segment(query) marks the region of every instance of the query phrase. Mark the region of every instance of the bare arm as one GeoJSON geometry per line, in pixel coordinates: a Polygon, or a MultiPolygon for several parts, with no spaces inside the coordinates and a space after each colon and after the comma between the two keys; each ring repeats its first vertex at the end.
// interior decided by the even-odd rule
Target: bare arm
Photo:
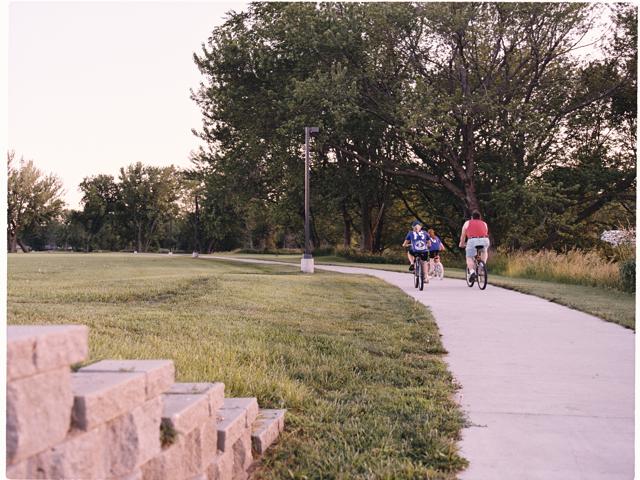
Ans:
{"type": "Polygon", "coordinates": [[[468,222],[465,222],[465,223],[462,228],[459,244],[460,249],[461,248],[465,247],[466,243],[466,234],[468,222]]]}

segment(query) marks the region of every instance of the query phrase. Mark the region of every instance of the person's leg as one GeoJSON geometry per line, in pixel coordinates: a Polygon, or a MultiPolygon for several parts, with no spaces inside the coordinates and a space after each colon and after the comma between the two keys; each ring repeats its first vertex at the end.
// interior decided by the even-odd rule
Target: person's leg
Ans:
{"type": "Polygon", "coordinates": [[[475,273],[475,264],[474,259],[476,252],[475,246],[477,242],[477,239],[468,239],[466,247],[466,263],[470,273],[475,273]]]}
{"type": "Polygon", "coordinates": [[[486,247],[482,250],[481,257],[482,261],[486,264],[488,259],[488,251],[490,244],[489,240],[487,238],[486,241],[484,243],[484,247],[486,247]]]}
{"type": "Polygon", "coordinates": [[[414,258],[408,250],[407,254],[407,258],[408,258],[410,264],[413,264],[414,262],[414,258]]]}
{"type": "Polygon", "coordinates": [[[466,259],[467,266],[469,271],[473,273],[474,271],[474,259],[473,255],[472,257],[467,256],[466,259]]]}

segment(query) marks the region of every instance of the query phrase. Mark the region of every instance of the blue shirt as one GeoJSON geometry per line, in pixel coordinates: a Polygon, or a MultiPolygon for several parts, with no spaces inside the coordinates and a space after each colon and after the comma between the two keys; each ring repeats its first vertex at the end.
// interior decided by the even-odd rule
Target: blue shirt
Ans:
{"type": "Polygon", "coordinates": [[[426,232],[421,230],[420,232],[411,231],[407,234],[406,239],[411,242],[411,251],[427,251],[428,247],[428,243],[429,237],[426,232]]]}
{"type": "Polygon", "coordinates": [[[440,251],[442,244],[441,240],[437,235],[434,239],[430,237],[431,243],[430,252],[439,251],[440,251]]]}

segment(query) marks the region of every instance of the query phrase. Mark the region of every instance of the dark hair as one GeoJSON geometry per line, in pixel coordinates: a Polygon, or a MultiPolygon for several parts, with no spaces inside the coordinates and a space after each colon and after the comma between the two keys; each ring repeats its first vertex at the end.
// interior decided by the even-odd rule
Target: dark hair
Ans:
{"type": "Polygon", "coordinates": [[[474,210],[471,215],[473,219],[481,219],[481,215],[479,211],[475,210],[474,210]]]}

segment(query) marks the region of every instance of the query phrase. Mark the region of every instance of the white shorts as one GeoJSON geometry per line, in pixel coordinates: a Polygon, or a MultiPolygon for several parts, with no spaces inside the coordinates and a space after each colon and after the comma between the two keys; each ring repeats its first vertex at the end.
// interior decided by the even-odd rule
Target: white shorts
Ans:
{"type": "Polygon", "coordinates": [[[472,238],[467,240],[466,249],[466,257],[475,257],[476,253],[476,246],[484,246],[487,251],[490,245],[489,238],[486,237],[482,238],[472,238]]]}

